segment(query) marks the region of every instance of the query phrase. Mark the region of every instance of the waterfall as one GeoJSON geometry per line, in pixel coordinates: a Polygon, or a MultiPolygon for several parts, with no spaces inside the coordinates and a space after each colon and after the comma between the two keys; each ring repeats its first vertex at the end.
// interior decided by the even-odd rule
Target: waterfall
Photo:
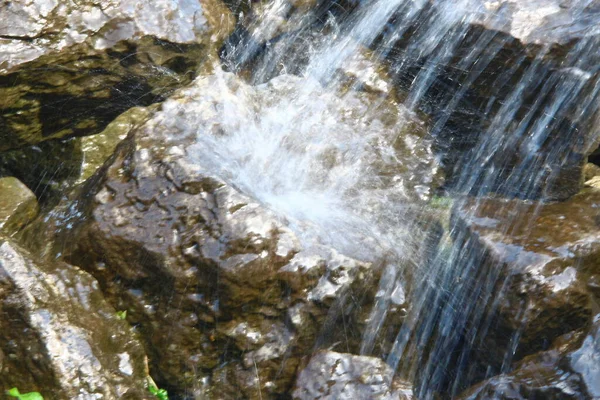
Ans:
{"type": "MultiPolygon", "coordinates": [[[[504,27],[503,12],[485,12],[489,4],[475,0],[440,2],[420,0],[389,0],[345,2],[346,8],[328,8],[326,0],[310,11],[298,11],[289,0],[273,0],[252,16],[244,15],[245,26],[225,45],[223,57],[227,70],[248,74],[247,83],[231,82],[230,72],[218,71],[211,79],[221,97],[206,100],[217,105],[220,128],[215,133],[198,130],[196,143],[189,149],[198,165],[261,202],[286,220],[307,245],[321,241],[357,258],[369,261],[385,260],[386,265],[361,349],[363,354],[384,357],[397,373],[414,381],[419,399],[433,399],[436,392],[455,396],[472,382],[507,370],[519,342],[519,331],[513,332],[502,359],[482,377],[474,358],[491,326],[487,309],[494,307],[507,283],[501,267],[481,269],[484,256],[452,217],[438,243],[423,242],[422,221],[442,195],[457,209],[471,203],[470,213],[476,214],[479,200],[489,196],[549,201],[565,197],[555,189],[561,185],[562,173],[578,167],[590,146],[584,134],[600,103],[600,82],[597,78],[600,39],[594,32],[570,47],[567,54],[552,61],[552,47],[543,43],[507,55],[508,49],[520,46],[519,41],[500,31],[479,26],[504,27]],[[385,88],[359,95],[350,89],[345,69],[358,60],[385,62],[392,80],[404,91],[399,94],[385,88]],[[405,285],[405,271],[410,265],[413,283],[408,293],[410,308],[391,348],[381,355],[374,345],[395,293],[405,285]],[[463,141],[460,154],[439,146],[463,141]],[[467,116],[474,124],[455,127],[457,115],[467,116]],[[443,186],[436,183],[442,170],[448,175],[443,186]],[[417,259],[425,249],[431,256],[417,259]],[[448,135],[456,135],[456,141],[448,141],[448,135]]],[[[589,2],[579,1],[571,10],[570,18],[578,19],[589,2]]],[[[372,71],[366,80],[377,81],[377,71],[372,71]]]]}

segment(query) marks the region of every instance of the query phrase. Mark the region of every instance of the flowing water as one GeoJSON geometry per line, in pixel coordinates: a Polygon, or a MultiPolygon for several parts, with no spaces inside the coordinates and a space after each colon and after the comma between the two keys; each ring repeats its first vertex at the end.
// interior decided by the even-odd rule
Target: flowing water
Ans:
{"type": "MultiPolygon", "coordinates": [[[[426,215],[432,216],[440,199],[459,208],[469,198],[492,196],[549,200],[563,196],[555,190],[565,172],[579,165],[590,145],[585,133],[588,122],[597,110],[600,93],[600,81],[594,77],[600,63],[598,34],[591,32],[554,62],[552,46],[540,44],[505,60],[507,48],[516,44],[513,38],[492,30],[473,29],[474,22],[502,25],[503,14],[486,11],[486,4],[473,0],[433,3],[423,0],[382,0],[349,2],[329,9],[324,1],[309,11],[294,8],[289,0],[273,0],[246,21],[246,29],[225,47],[224,64],[231,70],[247,76],[248,83],[231,82],[231,73],[218,71],[210,83],[219,87],[219,132],[200,132],[192,151],[200,165],[279,213],[307,244],[323,241],[354,257],[372,261],[384,259],[387,264],[360,351],[385,358],[398,374],[416,381],[416,396],[426,400],[441,392],[452,397],[473,381],[481,379],[482,366],[472,360],[490,326],[486,311],[502,294],[502,268],[481,269],[481,253],[454,221],[448,222],[438,245],[426,249],[432,256],[418,259],[424,245],[421,224],[426,215]],[[398,286],[406,286],[407,267],[412,277],[408,303],[411,308],[391,348],[382,351],[374,345],[398,286]],[[467,143],[458,157],[445,157],[453,152],[442,146],[449,134],[467,143]],[[357,61],[368,76],[349,81],[348,72],[357,61]],[[469,116],[476,123],[456,126],[456,115],[469,116]],[[373,66],[384,59],[391,78],[373,66]],[[400,94],[389,87],[390,79],[403,89],[400,94]],[[445,186],[440,177],[442,169],[447,174],[445,186]]],[[[520,339],[516,330],[508,343],[503,359],[488,368],[488,375],[507,370],[520,339]]],[[[575,21],[590,3],[582,0],[570,12],[575,21]]]]}

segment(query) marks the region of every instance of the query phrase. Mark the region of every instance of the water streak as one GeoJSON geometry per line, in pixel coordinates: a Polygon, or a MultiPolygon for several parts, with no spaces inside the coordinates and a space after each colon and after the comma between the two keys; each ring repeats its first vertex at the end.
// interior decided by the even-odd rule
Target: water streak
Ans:
{"type": "MultiPolygon", "coordinates": [[[[191,150],[199,164],[282,215],[306,242],[323,241],[353,256],[368,260],[385,259],[387,263],[364,336],[361,353],[383,356],[398,373],[415,381],[417,398],[430,400],[439,392],[453,397],[471,383],[484,378],[476,352],[491,328],[490,309],[496,307],[511,278],[501,265],[485,266],[481,245],[458,223],[452,220],[431,258],[418,259],[425,234],[419,226],[424,214],[432,215],[431,199],[439,188],[439,165],[433,145],[451,131],[455,136],[451,142],[465,140],[466,146],[445,170],[454,177],[445,187],[458,209],[466,203],[463,196],[553,199],[562,196],[554,191],[564,172],[577,168],[590,146],[586,130],[597,112],[599,97],[597,35],[582,39],[562,58],[552,62],[551,45],[517,50],[503,66],[499,60],[522,44],[502,32],[477,28],[477,24],[503,25],[503,13],[488,13],[480,1],[437,2],[398,0],[361,1],[356,10],[340,19],[330,12],[324,17],[316,11],[296,15],[290,1],[274,0],[255,16],[238,43],[229,43],[224,63],[234,70],[250,69],[250,84],[233,82],[228,74],[219,72],[212,78],[223,98],[206,100],[214,103],[220,117],[216,133],[199,130],[197,143],[191,150]],[[391,91],[356,92],[348,89],[348,76],[343,69],[358,56],[387,61],[397,85],[405,88],[402,105],[391,91]],[[397,287],[402,284],[409,265],[413,281],[409,296],[410,310],[391,348],[382,351],[375,345],[397,287]],[[458,114],[472,116],[474,128],[450,129],[458,114]],[[300,47],[306,62],[290,66],[285,60],[300,47]],[[416,115],[423,112],[431,113],[431,129],[427,133],[416,115]],[[293,69],[298,76],[273,76],[293,69]]],[[[507,371],[517,350],[520,335],[517,329],[498,365],[490,366],[484,375],[507,371]]],[[[571,10],[573,18],[580,16],[588,2],[583,1],[571,10]]]]}

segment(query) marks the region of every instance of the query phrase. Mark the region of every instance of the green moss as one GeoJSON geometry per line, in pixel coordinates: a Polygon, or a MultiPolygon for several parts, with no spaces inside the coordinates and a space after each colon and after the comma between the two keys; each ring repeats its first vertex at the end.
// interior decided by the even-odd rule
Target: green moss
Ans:
{"type": "Polygon", "coordinates": [[[430,207],[441,209],[446,209],[451,207],[453,203],[453,199],[451,197],[441,196],[433,196],[429,204],[430,207]]]}

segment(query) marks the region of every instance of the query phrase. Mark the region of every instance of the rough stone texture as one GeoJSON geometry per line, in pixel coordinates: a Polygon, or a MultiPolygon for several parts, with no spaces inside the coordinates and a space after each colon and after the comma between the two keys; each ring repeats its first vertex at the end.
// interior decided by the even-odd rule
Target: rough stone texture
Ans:
{"type": "Polygon", "coordinates": [[[47,399],[143,399],[150,398],[146,389],[147,365],[142,345],[135,339],[127,323],[117,318],[116,311],[106,303],[96,281],[79,269],[62,263],[50,264],[36,262],[24,251],[4,239],[0,239],[0,387],[7,388],[17,386],[22,392],[38,391],[47,399]]]}
{"type": "Polygon", "coordinates": [[[0,178],[0,231],[6,235],[11,235],[35,218],[39,210],[36,197],[25,185],[15,178],[9,177],[5,178],[0,178]]]}
{"type": "Polygon", "coordinates": [[[483,1],[477,0],[475,4],[480,3],[485,11],[477,15],[475,21],[484,25],[489,29],[504,31],[524,43],[546,44],[547,43],[563,45],[573,40],[600,34],[600,29],[596,23],[600,17],[600,4],[597,0],[585,1],[536,0],[522,1],[515,0],[483,1]]]}
{"type": "Polygon", "coordinates": [[[0,72],[11,72],[15,66],[33,60],[51,52],[58,52],[69,46],[91,40],[92,47],[96,49],[108,49],[121,40],[139,39],[144,36],[151,36],[174,43],[193,43],[201,41],[203,36],[209,31],[205,9],[219,6],[216,1],[207,1],[203,4],[196,0],[187,0],[168,1],[164,0],[135,2],[126,0],[112,0],[96,3],[90,1],[20,0],[3,3],[0,8],[0,65],[0,72]]]}
{"type": "Polygon", "coordinates": [[[355,399],[392,400],[408,400],[413,399],[411,386],[397,379],[393,379],[393,370],[379,358],[361,356],[327,351],[323,351],[314,355],[306,367],[299,373],[292,396],[298,400],[351,400],[355,399]]]}
{"type": "Polygon", "coordinates": [[[22,0],[0,3],[0,113],[0,151],[29,145],[53,138],[75,135],[87,135],[99,132],[120,113],[137,105],[146,105],[160,100],[173,89],[189,83],[195,76],[200,66],[207,64],[220,40],[226,34],[230,20],[225,7],[215,0],[207,1],[201,5],[197,0],[181,1],[112,1],[99,4],[93,2],[22,0]]]}
{"type": "Polygon", "coordinates": [[[133,129],[147,120],[156,109],[155,107],[142,108],[136,107],[127,111],[119,116],[106,127],[101,133],[94,135],[82,137],[80,140],[81,144],[81,151],[83,156],[80,173],[75,183],[79,184],[92,176],[115,151],[116,147],[133,129]]]}
{"type": "Polygon", "coordinates": [[[274,398],[290,390],[298,366],[314,347],[326,346],[343,339],[344,332],[321,331],[357,309],[350,307],[339,309],[340,299],[359,294],[375,273],[371,265],[347,257],[321,244],[304,245],[276,214],[205,169],[198,162],[192,146],[198,135],[228,134],[219,125],[213,105],[206,97],[226,95],[208,78],[172,97],[152,118],[129,134],[106,164],[84,184],[81,194],[65,212],[65,220],[51,212],[46,219],[48,226],[75,227],[56,241],[56,251],[64,254],[71,262],[84,268],[98,279],[106,296],[116,309],[127,310],[127,320],[137,328],[146,345],[152,374],[160,385],[177,394],[219,399],[274,398]]]}
{"type": "Polygon", "coordinates": [[[597,315],[595,323],[587,336],[581,331],[571,332],[557,339],[549,350],[532,355],[527,357],[517,364],[512,372],[494,377],[468,390],[458,398],[466,400],[487,399],[492,398],[500,400],[509,399],[515,400],[536,399],[573,399],[582,400],[600,397],[600,365],[598,361],[600,354],[600,343],[598,339],[600,332],[597,315]]]}
{"type": "Polygon", "coordinates": [[[584,178],[586,182],[598,176],[600,176],[600,166],[597,165],[592,163],[587,163],[584,168],[584,178]]]}
{"type": "Polygon", "coordinates": [[[571,331],[587,326],[593,313],[594,305],[598,300],[597,283],[600,278],[600,190],[587,190],[565,202],[544,204],[489,199],[471,203],[457,211],[458,224],[469,239],[469,243],[487,275],[497,276],[496,280],[491,282],[495,296],[486,306],[487,335],[479,338],[478,346],[487,350],[474,355],[485,363],[499,367],[508,354],[513,354],[513,361],[541,350],[546,350],[556,338],[571,331]]]}
{"type": "Polygon", "coordinates": [[[585,186],[593,188],[600,189],[600,168],[595,164],[589,163],[585,166],[584,170],[585,186]]]}

